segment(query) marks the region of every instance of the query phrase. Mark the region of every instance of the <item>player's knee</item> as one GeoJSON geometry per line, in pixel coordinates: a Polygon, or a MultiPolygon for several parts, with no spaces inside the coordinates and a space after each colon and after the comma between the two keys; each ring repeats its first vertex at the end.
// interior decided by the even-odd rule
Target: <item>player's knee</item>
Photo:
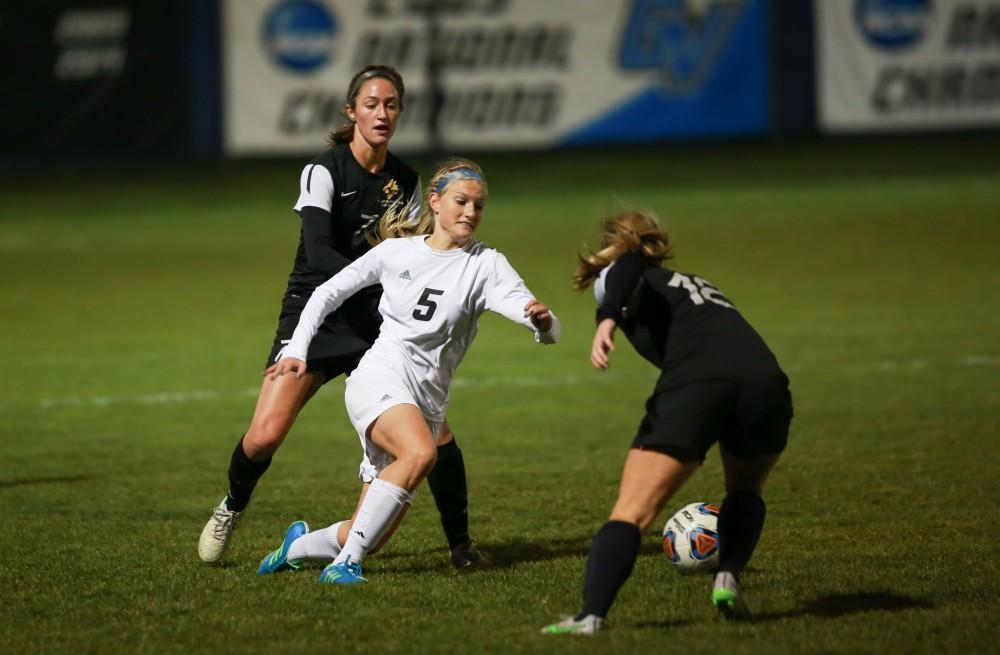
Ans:
{"type": "Polygon", "coordinates": [[[650,506],[648,503],[638,503],[619,500],[612,511],[609,520],[627,522],[638,526],[641,531],[645,531],[654,521],[658,512],[658,508],[650,506]]]}
{"type": "Polygon", "coordinates": [[[249,457],[270,456],[276,451],[287,434],[294,418],[283,413],[275,413],[256,418],[244,438],[244,449],[249,457]]]}
{"type": "Polygon", "coordinates": [[[740,458],[725,449],[721,451],[724,470],[725,486],[727,493],[752,493],[758,495],[763,495],[764,486],[780,455],[766,455],[748,458],[740,458]]]}
{"type": "Polygon", "coordinates": [[[758,467],[744,465],[744,466],[727,467],[725,473],[725,487],[727,493],[749,493],[759,495],[763,495],[764,488],[770,469],[764,466],[758,467]]]}
{"type": "Polygon", "coordinates": [[[417,459],[417,463],[419,467],[419,471],[422,477],[426,477],[435,467],[437,460],[437,449],[435,444],[431,444],[430,448],[422,449],[418,454],[417,459]]]}
{"type": "Polygon", "coordinates": [[[409,448],[405,455],[400,456],[398,460],[404,462],[410,468],[410,476],[414,478],[421,479],[425,478],[433,469],[437,460],[437,449],[435,444],[432,442],[428,444],[423,444],[409,448]]]}

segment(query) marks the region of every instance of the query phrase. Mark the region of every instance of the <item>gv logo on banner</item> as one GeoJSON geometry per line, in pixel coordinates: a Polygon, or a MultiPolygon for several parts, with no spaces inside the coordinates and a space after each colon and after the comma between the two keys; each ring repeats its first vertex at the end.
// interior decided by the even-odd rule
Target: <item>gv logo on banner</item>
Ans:
{"type": "Polygon", "coordinates": [[[687,96],[699,94],[714,69],[730,36],[752,0],[634,0],[622,39],[619,59],[621,67],[626,70],[653,70],[658,73],[664,90],[672,95],[687,96]]]}

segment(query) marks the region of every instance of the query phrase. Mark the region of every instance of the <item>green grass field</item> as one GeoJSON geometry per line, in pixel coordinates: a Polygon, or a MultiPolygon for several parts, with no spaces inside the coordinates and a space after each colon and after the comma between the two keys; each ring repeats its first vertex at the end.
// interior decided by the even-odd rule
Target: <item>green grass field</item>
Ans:
{"type": "MultiPolygon", "coordinates": [[[[318,570],[259,579],[254,568],[295,517],[320,526],[349,514],[356,500],[359,449],[342,405],[343,381],[330,383],[307,408],[260,486],[224,567],[204,567],[195,554],[200,528],[223,493],[229,453],[248,422],[298,233],[293,204],[301,162],[231,164],[217,169],[8,177],[0,183],[0,363],[0,508],[1,653],[326,653],[995,652],[1000,608],[1000,376],[1000,137],[983,136],[879,142],[666,146],[656,151],[484,157],[492,195],[479,237],[504,251],[532,288],[564,321],[563,343],[540,349],[527,332],[491,315],[458,373],[450,416],[470,470],[472,531],[496,568],[466,577],[451,571],[429,490],[424,489],[394,542],[367,563],[370,585],[343,589],[317,585],[318,570]],[[703,274],[727,294],[769,342],[791,379],[796,409],[790,446],[768,487],[769,521],[744,584],[758,620],[752,627],[714,624],[708,600],[710,577],[678,577],[659,551],[658,529],[648,533],[634,574],[609,616],[609,629],[592,639],[541,637],[539,627],[578,608],[585,555],[616,494],[619,469],[656,373],[622,342],[606,374],[589,367],[593,297],[569,291],[575,249],[596,239],[599,217],[624,205],[651,207],[666,219],[678,242],[675,266],[703,274]]],[[[698,500],[721,501],[721,471],[715,452],[667,510],[698,500]]]]}

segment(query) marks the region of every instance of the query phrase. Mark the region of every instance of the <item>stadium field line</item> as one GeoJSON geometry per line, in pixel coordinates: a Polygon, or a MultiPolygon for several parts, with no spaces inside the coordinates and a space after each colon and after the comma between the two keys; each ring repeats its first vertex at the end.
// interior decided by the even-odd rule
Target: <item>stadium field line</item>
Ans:
{"type": "MultiPolygon", "coordinates": [[[[219,390],[163,391],[132,395],[86,397],[76,396],[43,399],[35,405],[36,409],[47,410],[68,407],[105,407],[115,405],[146,405],[177,404],[208,401],[226,398],[256,397],[259,388],[248,387],[240,390],[219,390]]],[[[514,387],[559,387],[602,384],[618,382],[620,376],[610,371],[599,375],[517,376],[458,377],[453,381],[453,388],[514,387]]],[[[964,367],[1000,366],[1000,355],[966,354],[945,362],[935,362],[922,358],[898,360],[877,360],[869,362],[839,361],[840,367],[860,367],[874,371],[929,370],[945,365],[956,365],[964,367]]],[[[790,373],[801,371],[808,367],[795,363],[783,367],[790,373]]],[[[656,378],[656,371],[650,371],[647,375],[634,377],[656,378]]],[[[5,404],[4,409],[10,410],[14,405],[5,404]]]]}
{"type": "MultiPolygon", "coordinates": [[[[259,390],[256,386],[230,391],[218,390],[164,391],[132,395],[81,397],[46,398],[38,402],[36,408],[46,410],[67,407],[105,407],[115,405],[153,405],[207,401],[227,398],[256,397],[259,390]]],[[[614,380],[615,376],[607,374],[598,376],[580,376],[571,374],[560,376],[543,377],[531,376],[497,376],[470,378],[456,378],[452,384],[452,388],[477,388],[498,386],[509,387],[576,386],[584,384],[605,384],[614,380]]]]}

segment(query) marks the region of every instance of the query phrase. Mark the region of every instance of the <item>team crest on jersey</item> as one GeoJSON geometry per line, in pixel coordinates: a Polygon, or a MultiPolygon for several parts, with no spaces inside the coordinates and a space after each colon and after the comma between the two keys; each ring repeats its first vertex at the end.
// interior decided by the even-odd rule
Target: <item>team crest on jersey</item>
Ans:
{"type": "Polygon", "coordinates": [[[383,193],[386,198],[391,198],[399,193],[399,186],[395,179],[390,178],[387,183],[383,187],[383,193]]]}
{"type": "Polygon", "coordinates": [[[750,0],[633,0],[630,17],[622,38],[619,56],[620,65],[626,70],[652,70],[657,72],[664,90],[672,94],[685,96],[698,94],[710,78],[737,24],[746,12],[750,0]]]}

